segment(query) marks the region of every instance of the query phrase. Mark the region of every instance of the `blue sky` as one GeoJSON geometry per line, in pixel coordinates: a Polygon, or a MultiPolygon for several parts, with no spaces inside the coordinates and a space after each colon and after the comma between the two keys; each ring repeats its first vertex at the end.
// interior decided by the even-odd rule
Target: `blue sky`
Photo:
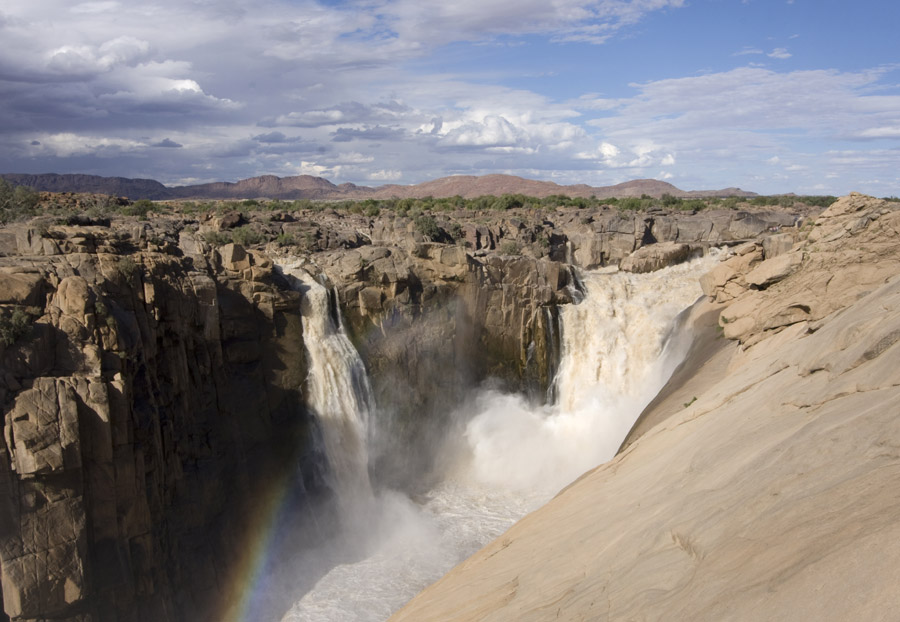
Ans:
{"type": "Polygon", "coordinates": [[[900,48],[896,36],[900,5],[894,0],[464,0],[437,3],[412,0],[244,1],[6,0],[0,8],[0,172],[82,173],[154,178],[171,185],[266,175],[320,174],[336,183],[415,183],[447,175],[505,173],[569,183],[607,185],[638,178],[664,179],[686,190],[737,186],[762,193],[788,192],[842,194],[854,190],[882,196],[900,195],[900,48]]]}

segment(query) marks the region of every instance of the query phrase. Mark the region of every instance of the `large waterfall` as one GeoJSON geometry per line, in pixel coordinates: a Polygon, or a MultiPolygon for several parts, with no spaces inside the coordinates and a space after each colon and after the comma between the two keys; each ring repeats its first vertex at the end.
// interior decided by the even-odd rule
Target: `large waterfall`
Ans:
{"type": "MultiPolygon", "coordinates": [[[[677,315],[701,295],[697,279],[715,261],[708,257],[646,275],[602,271],[584,274],[585,300],[562,310],[562,358],[554,386],[555,404],[535,407],[524,396],[477,390],[462,416],[468,421],[456,461],[451,461],[442,482],[414,502],[397,491],[371,491],[366,470],[365,427],[373,407],[362,363],[329,311],[327,291],[301,270],[284,269],[305,285],[304,326],[311,367],[310,405],[321,418],[338,495],[361,494],[372,500],[364,526],[365,541],[354,555],[331,559],[329,569],[297,600],[282,622],[363,620],[382,621],[415,594],[587,470],[611,458],[642,409],[651,400],[686,353],[690,339],[677,324],[677,315]]],[[[313,552],[310,563],[329,556],[313,552]]]]}
{"type": "Polygon", "coordinates": [[[307,403],[319,420],[330,468],[331,482],[341,508],[341,516],[344,521],[356,520],[367,511],[373,496],[369,479],[367,441],[369,420],[374,410],[374,400],[363,361],[344,332],[337,301],[331,299],[333,292],[320,283],[310,274],[298,266],[288,263],[279,267],[282,273],[294,278],[297,289],[303,294],[301,305],[304,339],[310,371],[307,381],[307,403]]]}

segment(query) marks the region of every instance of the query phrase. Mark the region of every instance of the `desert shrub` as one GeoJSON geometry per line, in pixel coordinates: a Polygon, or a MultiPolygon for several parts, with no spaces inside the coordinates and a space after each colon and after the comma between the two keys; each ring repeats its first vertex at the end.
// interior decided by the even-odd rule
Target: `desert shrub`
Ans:
{"type": "Polygon", "coordinates": [[[154,203],[147,199],[141,199],[131,204],[121,208],[121,214],[128,216],[134,216],[145,219],[150,211],[154,209],[154,203]]]}
{"type": "Polygon", "coordinates": [[[519,244],[512,240],[506,240],[501,243],[500,248],[500,252],[505,255],[520,255],[520,249],[519,244]]]}
{"type": "Polygon", "coordinates": [[[836,201],[838,197],[827,195],[821,196],[807,196],[797,197],[797,200],[807,205],[826,208],[836,201]]]}
{"type": "Polygon", "coordinates": [[[424,236],[430,240],[436,239],[440,234],[440,230],[434,218],[427,214],[421,214],[414,217],[414,223],[417,230],[424,236]]]}
{"type": "Polygon", "coordinates": [[[29,313],[24,307],[16,306],[10,314],[4,313],[0,313],[0,343],[7,347],[11,346],[24,336],[30,334],[35,313],[29,313]]]}
{"type": "Polygon", "coordinates": [[[687,211],[696,210],[704,210],[707,206],[706,202],[701,199],[690,199],[679,201],[678,209],[687,211]]]}
{"type": "Polygon", "coordinates": [[[505,194],[497,198],[496,198],[491,207],[496,210],[509,210],[525,206],[526,199],[523,195],[515,194],[513,195],[509,194],[505,194]]]}
{"type": "Polygon", "coordinates": [[[280,233],[276,238],[276,242],[280,247],[297,245],[297,240],[292,234],[288,233],[280,233]]]}
{"type": "Polygon", "coordinates": [[[264,236],[258,231],[246,225],[233,229],[231,237],[233,242],[242,246],[249,246],[260,243],[264,240],[264,236]]]}
{"type": "Polygon", "coordinates": [[[135,283],[140,269],[139,265],[132,259],[128,256],[120,258],[116,265],[116,270],[126,282],[132,285],[135,283]]]}
{"type": "Polygon", "coordinates": [[[662,205],[666,207],[673,207],[678,205],[681,203],[681,199],[669,193],[663,193],[660,199],[662,205]]]}
{"type": "Polygon", "coordinates": [[[617,206],[619,209],[626,210],[637,210],[641,209],[642,205],[642,200],[636,197],[627,197],[629,198],[624,198],[617,202],[617,206]]]}
{"type": "Polygon", "coordinates": [[[207,231],[202,236],[203,240],[214,247],[222,246],[231,242],[232,242],[232,237],[225,233],[214,231],[207,231]]]}
{"type": "Polygon", "coordinates": [[[28,186],[17,186],[0,177],[0,223],[26,219],[32,217],[40,196],[28,186]]]}

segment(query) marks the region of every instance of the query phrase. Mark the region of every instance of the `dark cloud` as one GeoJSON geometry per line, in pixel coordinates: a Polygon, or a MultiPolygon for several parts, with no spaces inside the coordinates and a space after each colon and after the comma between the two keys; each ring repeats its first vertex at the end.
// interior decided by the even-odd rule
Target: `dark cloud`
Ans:
{"type": "Polygon", "coordinates": [[[394,141],[401,140],[406,137],[407,133],[403,128],[375,125],[377,126],[360,129],[340,127],[332,135],[332,142],[349,142],[353,140],[381,140],[394,141]]]}
{"type": "Polygon", "coordinates": [[[151,145],[152,147],[173,148],[182,148],[183,145],[172,140],[168,138],[166,138],[158,142],[151,145]]]}
{"type": "Polygon", "coordinates": [[[253,140],[261,143],[272,144],[291,142],[294,139],[289,139],[284,133],[277,131],[258,135],[253,137],[253,140]]]}

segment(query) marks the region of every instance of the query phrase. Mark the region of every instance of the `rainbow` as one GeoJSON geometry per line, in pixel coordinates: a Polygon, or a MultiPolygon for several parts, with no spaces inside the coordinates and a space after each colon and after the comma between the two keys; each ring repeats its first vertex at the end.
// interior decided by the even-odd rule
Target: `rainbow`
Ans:
{"type": "Polygon", "coordinates": [[[296,472],[287,468],[281,476],[269,481],[256,500],[256,509],[246,524],[246,540],[237,550],[237,558],[223,582],[222,597],[218,607],[214,608],[213,619],[223,622],[258,622],[260,610],[264,603],[261,599],[267,592],[267,567],[273,559],[277,546],[278,527],[289,504],[287,503],[293,476],[296,472]]]}

